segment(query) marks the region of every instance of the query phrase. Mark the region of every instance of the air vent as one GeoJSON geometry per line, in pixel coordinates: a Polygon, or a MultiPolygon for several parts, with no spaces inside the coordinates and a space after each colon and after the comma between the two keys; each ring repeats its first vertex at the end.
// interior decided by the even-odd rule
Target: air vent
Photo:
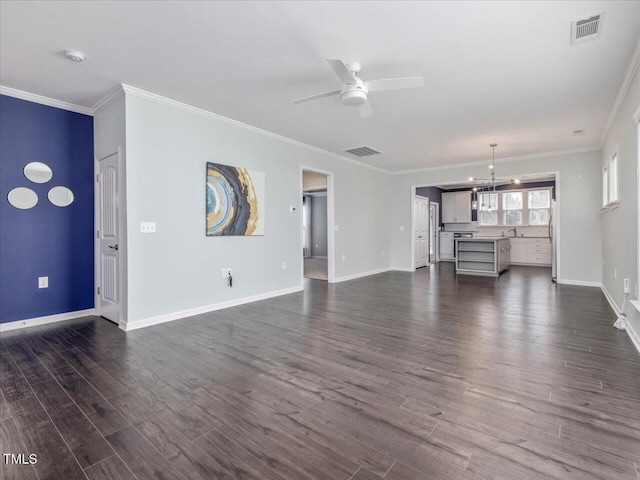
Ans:
{"type": "Polygon", "coordinates": [[[357,147],[344,150],[344,152],[350,153],[356,156],[361,157],[369,156],[379,154],[383,152],[374,149],[368,146],[360,146],[362,147],[357,147]]]}
{"type": "Polygon", "coordinates": [[[592,15],[579,20],[572,21],[571,26],[571,43],[572,45],[599,38],[600,36],[602,26],[603,14],[592,15]]]}

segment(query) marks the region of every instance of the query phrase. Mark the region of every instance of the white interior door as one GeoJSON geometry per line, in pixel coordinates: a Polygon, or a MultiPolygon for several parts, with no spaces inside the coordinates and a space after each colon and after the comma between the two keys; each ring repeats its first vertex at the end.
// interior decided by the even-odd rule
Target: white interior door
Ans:
{"type": "Polygon", "coordinates": [[[429,207],[429,202],[428,198],[416,196],[414,200],[414,239],[415,245],[414,249],[415,257],[415,268],[425,267],[428,263],[428,255],[429,207]]]}
{"type": "Polygon", "coordinates": [[[100,275],[98,296],[101,316],[119,324],[119,248],[119,234],[118,227],[119,223],[118,198],[118,154],[114,154],[103,159],[98,162],[99,220],[98,236],[99,242],[99,261],[100,275]]]}

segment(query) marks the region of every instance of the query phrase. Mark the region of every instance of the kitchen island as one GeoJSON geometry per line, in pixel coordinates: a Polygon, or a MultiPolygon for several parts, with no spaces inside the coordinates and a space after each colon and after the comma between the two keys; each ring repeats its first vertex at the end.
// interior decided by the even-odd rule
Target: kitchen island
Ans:
{"type": "Polygon", "coordinates": [[[476,237],[474,238],[461,238],[455,240],[456,273],[460,274],[498,277],[500,273],[509,267],[510,263],[510,255],[511,247],[509,237],[476,237]]]}

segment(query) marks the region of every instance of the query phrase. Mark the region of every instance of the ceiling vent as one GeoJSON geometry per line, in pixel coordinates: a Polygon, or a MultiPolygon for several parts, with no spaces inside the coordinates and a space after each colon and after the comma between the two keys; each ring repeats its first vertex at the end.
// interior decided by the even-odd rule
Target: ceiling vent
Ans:
{"type": "Polygon", "coordinates": [[[356,156],[361,157],[369,156],[383,153],[368,146],[359,146],[361,147],[356,147],[344,150],[344,152],[350,153],[356,156]]]}
{"type": "Polygon", "coordinates": [[[593,15],[577,20],[571,22],[571,45],[573,45],[587,41],[596,39],[600,37],[602,27],[603,13],[593,15]]]}

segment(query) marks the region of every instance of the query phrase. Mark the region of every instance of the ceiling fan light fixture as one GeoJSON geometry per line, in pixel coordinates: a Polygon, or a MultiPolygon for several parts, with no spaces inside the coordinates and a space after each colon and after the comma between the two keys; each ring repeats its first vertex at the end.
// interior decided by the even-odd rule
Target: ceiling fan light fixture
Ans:
{"type": "Polygon", "coordinates": [[[359,106],[363,104],[367,101],[368,95],[368,91],[364,86],[356,84],[357,85],[345,85],[342,90],[340,95],[340,99],[343,105],[350,106],[359,106]]]}

